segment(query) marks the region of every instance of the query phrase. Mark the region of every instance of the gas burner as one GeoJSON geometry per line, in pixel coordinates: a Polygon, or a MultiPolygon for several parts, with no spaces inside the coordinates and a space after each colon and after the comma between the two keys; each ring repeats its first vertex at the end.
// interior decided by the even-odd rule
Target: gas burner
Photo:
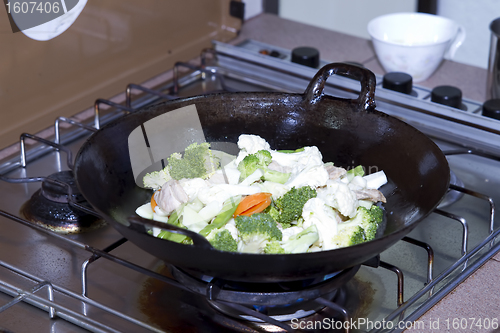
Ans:
{"type": "Polygon", "coordinates": [[[99,228],[105,225],[105,221],[71,206],[70,202],[69,191],[71,194],[72,200],[80,204],[85,202],[84,197],[80,194],[73,175],[72,171],[62,171],[50,175],[42,183],[41,189],[35,192],[29,201],[26,202],[21,208],[21,214],[27,219],[33,223],[62,234],[73,234],[91,231],[99,228]]]}
{"type": "MultiPolygon", "coordinates": [[[[312,300],[306,301],[298,300],[294,303],[281,305],[259,306],[247,306],[249,309],[257,311],[266,315],[276,320],[283,322],[291,322],[291,321],[305,318],[317,313],[325,308],[325,306],[312,300]]],[[[217,302],[209,301],[210,305],[222,313],[231,317],[258,323],[264,323],[264,321],[258,318],[246,314],[231,307],[217,302]]],[[[330,301],[342,307],[346,301],[346,294],[342,287],[324,295],[322,298],[330,301]]]]}
{"type": "MultiPolygon", "coordinates": [[[[439,209],[449,206],[454,203],[456,202],[463,197],[464,193],[455,190],[449,189],[451,190],[448,190],[441,202],[438,206],[439,209]]],[[[450,170],[450,185],[454,185],[459,187],[463,187],[465,185],[464,184],[461,179],[458,178],[454,172],[450,170]]]]}
{"type": "Polygon", "coordinates": [[[266,315],[278,321],[287,322],[307,317],[321,311],[325,306],[316,301],[320,298],[330,301],[342,307],[346,301],[345,293],[342,289],[354,276],[359,269],[359,265],[343,271],[316,278],[299,281],[275,283],[254,283],[230,281],[204,276],[194,276],[174,267],[171,267],[171,274],[178,281],[191,290],[202,295],[209,295],[208,300],[209,304],[224,314],[231,317],[257,323],[265,323],[262,319],[247,314],[230,305],[233,304],[242,305],[249,309],[266,315]]]}

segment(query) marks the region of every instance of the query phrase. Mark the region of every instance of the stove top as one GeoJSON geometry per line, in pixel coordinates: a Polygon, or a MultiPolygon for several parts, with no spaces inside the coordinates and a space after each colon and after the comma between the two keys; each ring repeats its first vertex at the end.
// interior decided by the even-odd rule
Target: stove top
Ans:
{"type": "MultiPolygon", "coordinates": [[[[378,262],[360,266],[351,272],[354,277],[341,288],[327,293],[315,303],[316,314],[293,311],[268,317],[273,311],[238,306],[216,298],[221,295],[215,284],[203,277],[195,277],[165,265],[128,242],[109,226],[98,225],[94,230],[81,233],[53,231],[29,221],[21,212],[25,203],[41,188],[41,182],[48,176],[71,168],[72,158],[86,138],[97,128],[137,108],[164,100],[218,91],[272,91],[303,92],[317,69],[290,62],[291,51],[249,40],[237,46],[214,42],[214,48],[203,53],[199,64],[177,63],[173,71],[173,78],[157,84],[154,90],[137,85],[129,85],[121,101],[97,100],[93,111],[83,120],[60,118],[55,123],[55,134],[44,139],[29,135],[23,136],[21,154],[0,161],[1,188],[0,211],[0,272],[0,326],[8,330],[67,332],[89,331],[100,332],[148,332],[205,331],[278,332],[297,329],[313,331],[336,327],[338,323],[352,323],[352,331],[401,331],[422,315],[500,249],[499,222],[495,219],[494,204],[499,201],[500,121],[481,116],[481,104],[464,98],[459,109],[432,102],[430,89],[413,86],[410,95],[383,88],[383,77],[377,77],[376,101],[378,110],[400,118],[429,135],[447,156],[454,177],[447,200],[405,238],[381,254],[378,262]]],[[[325,92],[334,96],[352,98],[358,96],[359,82],[341,76],[329,78],[325,92]]],[[[75,201],[73,206],[92,213],[89,208],[75,201]]]]}

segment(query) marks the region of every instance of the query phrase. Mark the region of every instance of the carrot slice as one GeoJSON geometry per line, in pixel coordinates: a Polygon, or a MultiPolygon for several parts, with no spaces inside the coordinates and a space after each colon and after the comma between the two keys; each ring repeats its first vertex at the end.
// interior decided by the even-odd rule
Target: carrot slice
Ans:
{"type": "Polygon", "coordinates": [[[263,211],[270,205],[271,201],[270,199],[269,202],[261,202],[260,204],[256,205],[245,211],[239,215],[250,216],[255,213],[259,213],[263,211]]]}
{"type": "Polygon", "coordinates": [[[151,197],[150,204],[151,202],[151,207],[154,213],[155,210],[156,205],[157,207],[157,203],[154,198],[156,192],[155,191],[151,197]]]}
{"type": "Polygon", "coordinates": [[[272,199],[271,200],[272,193],[261,192],[251,195],[247,196],[241,200],[234,213],[233,217],[240,215],[249,216],[255,213],[261,212],[267,208],[271,203],[272,199]]]}

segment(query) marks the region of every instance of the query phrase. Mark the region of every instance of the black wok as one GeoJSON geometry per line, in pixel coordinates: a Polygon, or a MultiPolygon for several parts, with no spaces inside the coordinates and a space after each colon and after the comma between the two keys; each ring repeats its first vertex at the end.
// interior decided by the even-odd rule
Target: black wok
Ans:
{"type": "Polygon", "coordinates": [[[448,189],[449,181],[449,167],[443,154],[433,142],[414,128],[395,118],[374,110],[375,77],[369,70],[344,64],[330,64],[319,70],[303,94],[278,93],[218,93],[170,101],[140,110],[105,126],[90,137],[80,150],[76,158],[74,171],[77,183],[83,195],[94,208],[125,237],[142,249],[168,263],[189,271],[237,281],[266,282],[295,280],[324,275],[360,264],[380,253],[402,238],[436,207],[448,189]],[[309,145],[319,146],[325,161],[333,161],[337,165],[348,167],[361,164],[368,169],[384,170],[390,181],[381,189],[387,198],[385,228],[376,240],[351,247],[313,253],[277,255],[264,255],[221,252],[209,247],[201,240],[195,238],[195,245],[184,245],[156,238],[146,233],[143,224],[129,220],[137,207],[149,200],[152,192],[136,186],[132,172],[127,141],[130,132],[146,121],[166,112],[192,104],[196,106],[207,142],[236,142],[239,135],[243,133],[260,135],[267,140],[273,149],[292,149],[309,145]],[[332,74],[347,75],[361,81],[361,92],[358,99],[350,100],[323,95],[325,81],[332,74]]]}

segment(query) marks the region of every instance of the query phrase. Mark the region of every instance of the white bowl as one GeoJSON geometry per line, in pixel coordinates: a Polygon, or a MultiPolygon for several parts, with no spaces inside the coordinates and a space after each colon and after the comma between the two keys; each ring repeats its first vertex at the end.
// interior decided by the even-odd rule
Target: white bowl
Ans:
{"type": "Polygon", "coordinates": [[[452,59],[456,51],[465,40],[465,29],[450,19],[430,14],[418,13],[396,13],[380,16],[370,21],[367,28],[372,40],[373,45],[379,61],[386,72],[404,72],[412,76],[414,82],[423,81],[430,77],[440,64],[443,58],[452,59]]]}

